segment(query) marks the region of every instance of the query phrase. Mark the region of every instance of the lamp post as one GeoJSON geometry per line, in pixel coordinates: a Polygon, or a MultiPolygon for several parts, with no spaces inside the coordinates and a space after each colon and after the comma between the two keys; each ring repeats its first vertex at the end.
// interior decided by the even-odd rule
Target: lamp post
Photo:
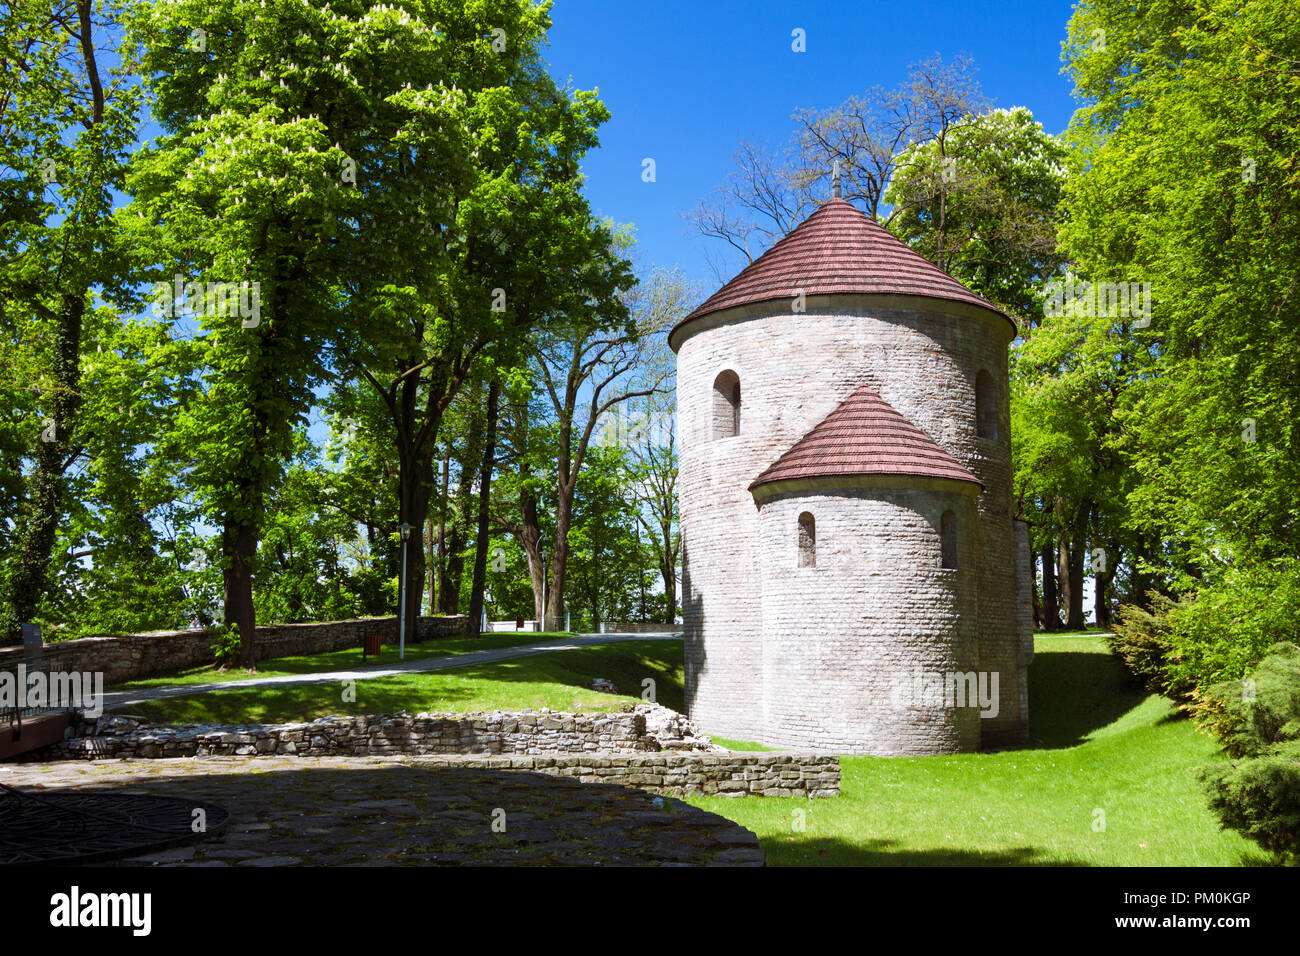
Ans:
{"type": "Polygon", "coordinates": [[[405,592],[407,572],[407,544],[411,531],[416,527],[409,523],[403,522],[400,526],[402,545],[402,570],[399,585],[399,660],[404,660],[405,610],[405,592]]]}

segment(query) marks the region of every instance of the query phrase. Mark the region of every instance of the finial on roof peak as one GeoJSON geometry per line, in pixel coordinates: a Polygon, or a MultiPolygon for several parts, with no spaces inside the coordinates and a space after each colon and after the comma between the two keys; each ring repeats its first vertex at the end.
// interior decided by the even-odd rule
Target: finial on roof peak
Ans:
{"type": "Polygon", "coordinates": [[[837,199],[842,198],[840,168],[840,161],[838,158],[834,160],[832,176],[832,197],[837,199]]]}

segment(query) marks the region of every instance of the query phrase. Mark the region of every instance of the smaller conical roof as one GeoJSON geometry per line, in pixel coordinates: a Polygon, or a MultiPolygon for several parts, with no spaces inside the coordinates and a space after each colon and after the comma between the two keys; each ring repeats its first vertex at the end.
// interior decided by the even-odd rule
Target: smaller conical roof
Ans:
{"type": "Polygon", "coordinates": [[[903,475],[947,479],[981,484],[975,476],[869,387],[864,384],[756,478],[748,490],[780,480],[866,475],[903,475]]]}

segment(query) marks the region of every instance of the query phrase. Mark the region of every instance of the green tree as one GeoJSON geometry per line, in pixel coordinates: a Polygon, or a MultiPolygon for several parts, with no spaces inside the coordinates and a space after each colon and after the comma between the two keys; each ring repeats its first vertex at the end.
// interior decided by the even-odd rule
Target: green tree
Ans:
{"type": "Polygon", "coordinates": [[[896,159],[896,170],[883,195],[892,210],[890,230],[931,261],[1030,326],[1037,323],[1043,283],[1055,275],[1064,263],[1057,247],[1056,215],[1066,177],[1066,148],[1059,138],[1045,132],[1026,107],[996,109],[959,119],[929,139],[907,146],[896,159]]]}
{"type": "MultiPolygon", "coordinates": [[[[91,0],[61,0],[55,3],[14,0],[0,9],[0,55],[5,67],[0,85],[0,165],[11,171],[0,184],[3,214],[0,226],[0,301],[4,302],[0,328],[18,336],[12,369],[19,379],[6,387],[28,391],[14,407],[31,421],[10,419],[3,442],[10,464],[30,458],[33,463],[9,537],[12,557],[0,595],[0,641],[20,641],[19,624],[34,619],[49,588],[49,565],[59,528],[67,513],[67,473],[75,456],[85,401],[81,372],[83,328],[94,291],[122,298],[126,262],[112,216],[112,190],[121,187],[126,156],[134,143],[140,101],[135,82],[135,49],[129,42],[119,45],[111,70],[102,68],[104,32],[115,25],[121,7],[110,4],[102,14],[91,0]]],[[[5,493],[12,509],[17,490],[10,478],[5,493]]]]}
{"type": "Polygon", "coordinates": [[[1294,491],[1300,470],[1297,425],[1300,385],[1295,366],[1300,330],[1289,313],[1296,294],[1300,256],[1300,139],[1294,112],[1300,96],[1300,26],[1281,0],[1262,0],[1244,7],[1220,0],[1131,4],[1102,0],[1080,4],[1070,22],[1066,66],[1084,102],[1067,131],[1081,172],[1069,182],[1063,241],[1078,271],[1094,281],[1123,279],[1149,281],[1154,305],[1149,327],[1124,329],[1138,344],[1115,340],[1119,348],[1154,356],[1131,377],[1132,399],[1120,413],[1137,482],[1130,497],[1136,526],[1162,545],[1182,589],[1212,582],[1231,565],[1300,557],[1300,524],[1294,491]]]}

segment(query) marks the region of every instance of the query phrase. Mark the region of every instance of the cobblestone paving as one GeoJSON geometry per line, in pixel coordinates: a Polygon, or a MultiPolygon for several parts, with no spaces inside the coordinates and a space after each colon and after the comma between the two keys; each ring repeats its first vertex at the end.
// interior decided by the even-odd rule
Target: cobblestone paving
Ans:
{"type": "Polygon", "coordinates": [[[733,822],[669,798],[630,788],[581,782],[536,773],[438,766],[417,758],[271,758],[209,757],[161,761],[139,760],[0,765],[0,782],[28,791],[80,788],[187,797],[222,805],[232,815],[226,833],[195,845],[131,858],[120,865],[248,866],[337,865],[763,865],[764,856],[754,834],[733,822]]]}

